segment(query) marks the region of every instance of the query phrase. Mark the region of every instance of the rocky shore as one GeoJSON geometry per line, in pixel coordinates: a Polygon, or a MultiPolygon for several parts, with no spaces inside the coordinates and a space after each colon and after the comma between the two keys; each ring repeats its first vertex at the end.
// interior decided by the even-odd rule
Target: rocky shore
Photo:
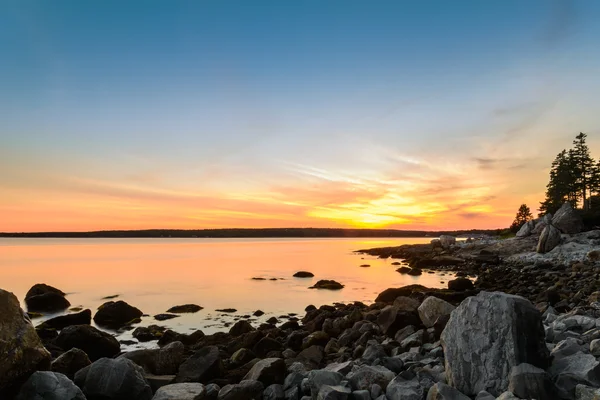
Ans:
{"type": "MultiPolygon", "coordinates": [[[[366,254],[398,260],[398,273],[423,273],[433,270],[451,271],[459,277],[448,282],[448,289],[432,289],[417,285],[388,289],[379,294],[372,305],[360,303],[308,306],[303,318],[254,326],[242,318],[227,331],[206,335],[200,330],[185,335],[157,326],[135,328],[135,336],[140,340],[156,341],[158,348],[123,352],[115,337],[90,325],[92,320],[103,326],[135,325],[142,311],[122,301],[108,301],[92,314],[90,309],[51,319],[34,328],[15,295],[0,289],[0,399],[176,400],[201,399],[361,400],[552,399],[600,399],[600,294],[599,289],[600,231],[566,233],[565,224],[548,218],[534,222],[514,239],[489,239],[459,242],[447,236],[428,244],[361,250],[366,254]],[[551,250],[538,246],[554,228],[560,231],[560,239],[551,250]]],[[[26,296],[27,310],[65,307],[64,292],[46,285],[35,285],[26,296]]],[[[187,305],[171,308],[170,313],[199,311],[199,306],[187,305]]]]}

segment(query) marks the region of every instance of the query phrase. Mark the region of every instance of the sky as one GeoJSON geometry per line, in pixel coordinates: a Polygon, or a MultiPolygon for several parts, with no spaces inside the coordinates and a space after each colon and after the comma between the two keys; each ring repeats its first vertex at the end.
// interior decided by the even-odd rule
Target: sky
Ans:
{"type": "Polygon", "coordinates": [[[586,132],[592,155],[600,157],[600,119],[597,96],[600,91],[600,2],[595,0],[321,1],[183,1],[56,1],[6,0],[0,6],[0,231],[81,231],[109,229],[259,227],[327,227],[427,229],[507,228],[522,202],[535,210],[543,198],[550,162],[581,131],[586,132]]]}

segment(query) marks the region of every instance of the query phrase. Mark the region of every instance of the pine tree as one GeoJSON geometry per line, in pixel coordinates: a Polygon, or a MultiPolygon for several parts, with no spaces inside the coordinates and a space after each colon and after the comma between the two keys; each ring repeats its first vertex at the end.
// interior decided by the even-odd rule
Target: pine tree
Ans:
{"type": "Polygon", "coordinates": [[[576,192],[578,193],[578,197],[582,199],[583,203],[583,209],[588,210],[587,194],[591,190],[593,182],[595,165],[593,160],[590,155],[589,149],[586,143],[587,134],[580,132],[573,142],[574,147],[570,153],[572,173],[575,178],[575,183],[574,187],[576,192]]]}
{"type": "Polygon", "coordinates": [[[573,172],[574,167],[572,151],[562,150],[556,157],[552,164],[550,172],[550,179],[547,187],[545,200],[540,205],[540,216],[549,213],[555,213],[562,205],[565,201],[569,201],[577,205],[578,195],[576,188],[576,176],[573,172]]]}
{"type": "Polygon", "coordinates": [[[530,209],[526,204],[522,204],[519,209],[516,215],[515,219],[510,227],[511,231],[516,232],[527,222],[533,219],[533,216],[530,209]]]}

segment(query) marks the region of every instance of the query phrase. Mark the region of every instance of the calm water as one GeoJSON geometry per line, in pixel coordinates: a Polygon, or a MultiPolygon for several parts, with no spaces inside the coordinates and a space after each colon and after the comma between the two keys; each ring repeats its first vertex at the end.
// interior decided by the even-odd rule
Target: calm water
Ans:
{"type": "Polygon", "coordinates": [[[419,283],[429,287],[445,287],[444,282],[450,277],[424,273],[420,278],[397,273],[391,261],[353,254],[354,249],[428,242],[429,238],[375,239],[0,239],[0,288],[14,292],[20,300],[34,283],[46,283],[64,291],[72,305],[95,309],[105,301],[102,297],[119,294],[119,298],[137,307],[150,316],[143,318],[143,325],[158,323],[151,316],[163,312],[176,304],[194,303],[204,307],[202,311],[159,323],[181,332],[202,328],[207,333],[225,329],[224,324],[241,315],[250,314],[258,309],[267,313],[256,322],[289,313],[303,314],[306,306],[356,301],[372,302],[379,292],[387,288],[419,283]],[[312,290],[307,288],[320,279],[334,279],[346,286],[341,291],[312,290]],[[298,270],[305,270],[315,273],[315,278],[303,279],[291,277],[298,270]],[[214,311],[222,308],[234,308],[239,311],[233,315],[225,315],[214,311]],[[251,277],[282,278],[276,281],[255,281],[251,277]],[[370,264],[371,268],[361,268],[360,264],[370,264]]]}

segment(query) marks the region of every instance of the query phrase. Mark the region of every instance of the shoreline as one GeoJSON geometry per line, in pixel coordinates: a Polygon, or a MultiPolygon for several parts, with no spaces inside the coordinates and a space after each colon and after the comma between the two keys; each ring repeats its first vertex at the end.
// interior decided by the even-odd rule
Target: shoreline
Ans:
{"type": "MultiPolygon", "coordinates": [[[[369,305],[358,302],[307,307],[304,315],[293,316],[283,323],[253,325],[241,318],[227,331],[206,335],[201,330],[184,334],[168,330],[145,329],[143,333],[157,341],[159,348],[123,352],[115,337],[84,324],[67,326],[54,335],[44,330],[36,330],[42,341],[28,345],[49,350],[46,361],[53,372],[34,374],[25,385],[48,374],[64,374],[66,383],[93,400],[92,387],[108,377],[108,370],[121,369],[137,379],[119,385],[131,398],[141,400],[184,399],[188,397],[159,397],[166,393],[190,390],[202,399],[232,400],[243,399],[359,399],[371,400],[430,399],[463,399],[465,395],[482,399],[514,399],[523,398],[582,399],[584,394],[600,395],[600,301],[598,263],[590,249],[581,261],[582,248],[600,249],[600,230],[564,237],[556,251],[538,255],[530,249],[539,239],[535,236],[502,240],[483,240],[449,244],[433,243],[361,250],[357,252],[384,258],[407,260],[397,266],[405,273],[420,269],[448,271],[458,275],[448,284],[455,289],[434,289],[413,285],[384,290],[369,305]],[[527,383],[531,371],[546,378],[543,386],[527,383]],[[514,363],[515,353],[528,364],[514,363]],[[476,373],[487,369],[486,377],[476,373]],[[473,372],[462,375],[469,367],[473,372]]],[[[23,381],[4,389],[13,394],[22,389],[23,381]]],[[[27,378],[33,370],[45,370],[38,365],[28,367],[27,378]]],[[[131,311],[130,306],[121,305],[120,312],[131,311]]]]}

